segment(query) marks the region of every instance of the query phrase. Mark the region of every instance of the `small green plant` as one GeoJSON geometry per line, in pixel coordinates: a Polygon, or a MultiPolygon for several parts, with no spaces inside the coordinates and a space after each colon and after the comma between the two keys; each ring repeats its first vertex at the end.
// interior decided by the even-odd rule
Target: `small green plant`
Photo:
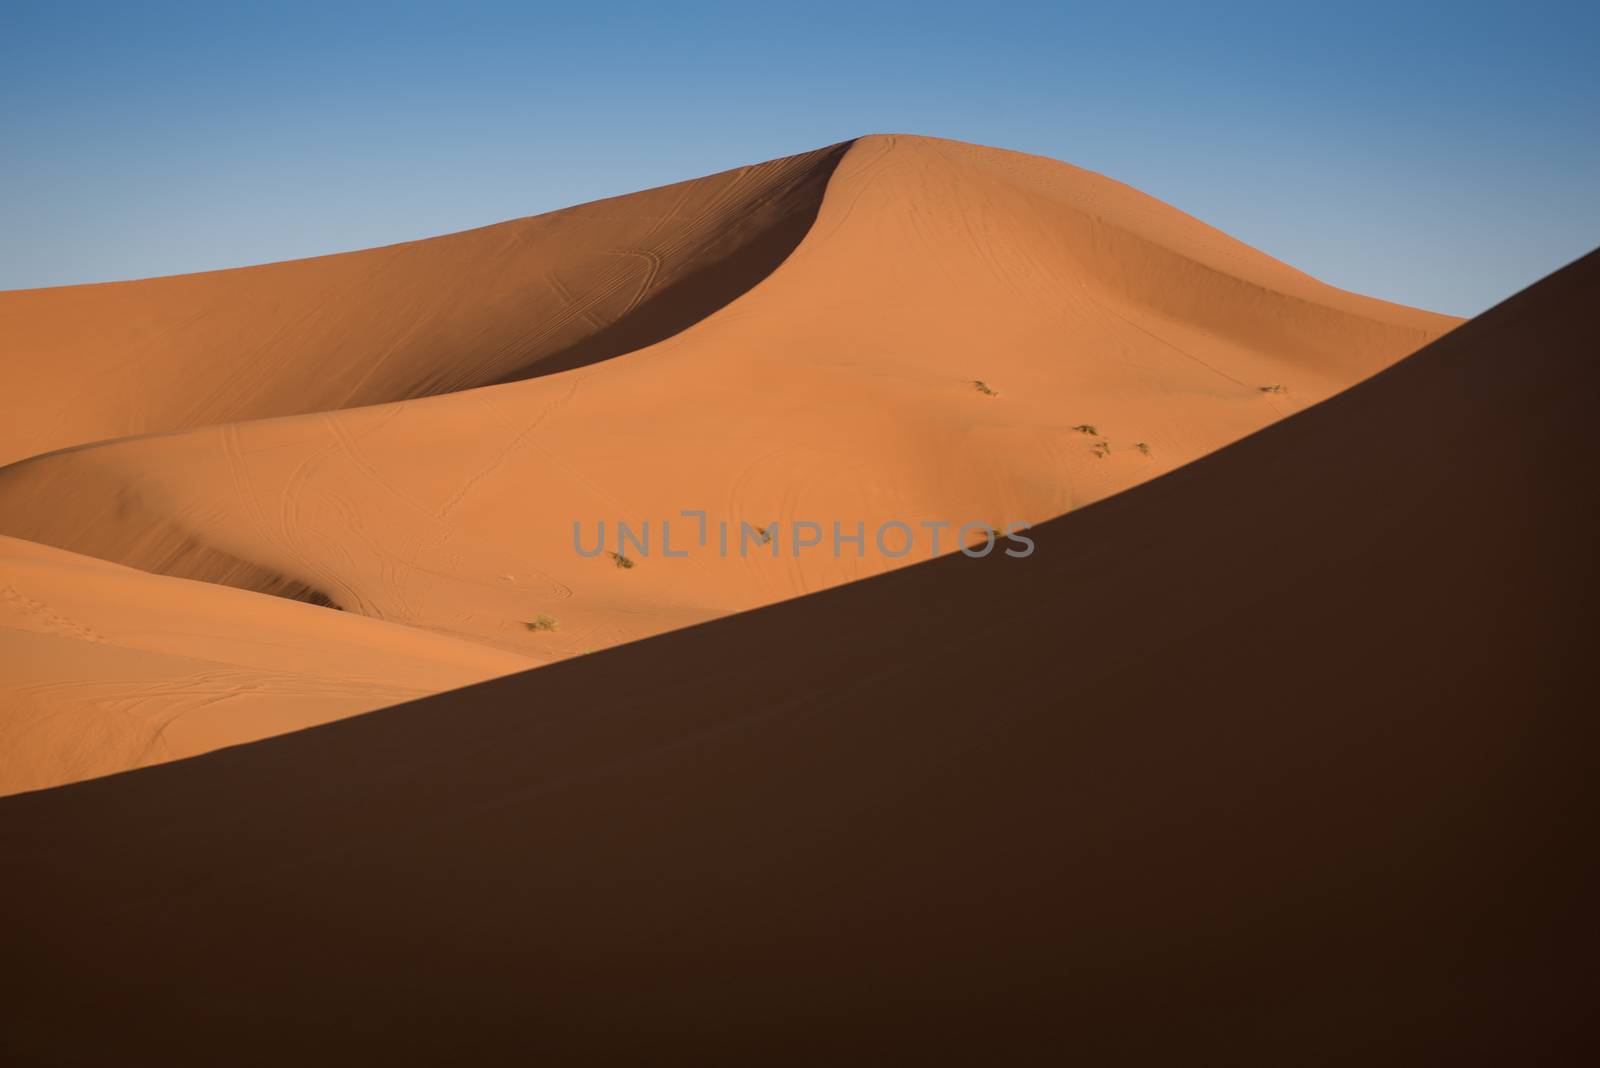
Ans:
{"type": "Polygon", "coordinates": [[[999,394],[990,387],[982,380],[974,380],[973,384],[977,391],[987,396],[996,396],[999,394]]]}
{"type": "Polygon", "coordinates": [[[1147,457],[1151,455],[1151,448],[1147,443],[1141,442],[1137,442],[1134,447],[1144,455],[1147,457]]]}
{"type": "Polygon", "coordinates": [[[619,552],[608,553],[618,568],[625,569],[630,569],[635,566],[635,562],[631,559],[619,552]]]}
{"type": "Polygon", "coordinates": [[[1267,385],[1259,387],[1259,392],[1270,394],[1286,394],[1288,391],[1288,387],[1281,385],[1267,385]]]}
{"type": "Polygon", "coordinates": [[[1098,431],[1096,427],[1090,424],[1082,424],[1072,427],[1073,430],[1091,436],[1098,436],[1098,431]]]}
{"type": "Polygon", "coordinates": [[[1093,450],[1096,458],[1104,458],[1111,452],[1110,447],[1108,442],[1102,440],[1094,443],[1093,450]]]}
{"type": "Polygon", "coordinates": [[[555,631],[559,625],[555,619],[546,615],[539,615],[532,621],[528,621],[523,624],[529,631],[544,632],[555,631]]]}

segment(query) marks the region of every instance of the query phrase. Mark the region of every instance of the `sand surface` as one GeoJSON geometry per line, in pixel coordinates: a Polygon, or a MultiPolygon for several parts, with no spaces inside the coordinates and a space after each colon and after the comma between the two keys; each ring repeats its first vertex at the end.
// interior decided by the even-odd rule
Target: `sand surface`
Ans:
{"type": "MultiPolygon", "coordinates": [[[[1580,818],[1596,774],[1579,697],[1591,693],[1596,516],[1586,488],[1600,456],[1589,417],[1597,384],[1589,328],[1600,278],[1593,254],[1357,387],[1146,484],[1040,525],[1029,559],[947,557],[418,702],[166,765],[0,800],[5,1039],[20,1058],[67,1063],[355,1062],[1012,1063],[1565,1063],[1589,1013],[1581,982],[1589,836],[1580,818]]],[[[822,236],[873,217],[871,182],[822,236]]],[[[904,142],[848,157],[890,174],[904,142]]],[[[1034,392],[996,376],[1023,424],[1034,392]]],[[[1247,405],[1209,377],[1205,403],[1247,405]]],[[[688,339],[657,356],[683,368],[688,339]]],[[[1172,386],[1178,413],[1206,405],[1172,386]]],[[[1320,366],[1304,351],[1274,370],[1320,366]]],[[[898,378],[920,383],[908,352],[898,378]]],[[[939,158],[969,150],[914,144],[939,158]]]]}
{"type": "MultiPolygon", "coordinates": [[[[484,648],[482,678],[504,665],[549,663],[862,579],[933,556],[933,532],[919,524],[1044,522],[1181,466],[1349,387],[1456,326],[1458,321],[1331,288],[1127,187],[1064,163],[930,138],[883,136],[540,217],[380,250],[194,276],[0,295],[0,534],[165,576],[237,588],[269,615],[298,600],[484,648]],[[694,509],[735,535],[727,556],[692,537],[694,509]],[[916,536],[896,559],[870,543],[886,522],[905,522],[916,536]],[[588,544],[607,525],[607,551],[621,548],[636,567],[574,551],[574,523],[588,544]],[[651,553],[617,545],[616,522],[653,526],[651,553]],[[738,552],[742,524],[778,532],[771,551],[738,552]],[[823,544],[794,555],[798,523],[817,522],[823,544]],[[833,552],[832,523],[869,541],[833,552]],[[679,558],[665,558],[662,521],[672,520],[679,558]]],[[[0,716],[10,766],[62,767],[16,725],[50,715],[51,689],[0,695],[27,716],[0,716]]],[[[273,733],[311,713],[241,708],[204,734],[222,745],[273,733]]],[[[115,676],[93,643],[59,655],[85,658],[84,677],[115,676]]],[[[108,739],[106,753],[148,753],[144,736],[108,739]]],[[[49,770],[0,782],[0,790],[49,782],[49,770]]],[[[257,610],[238,602],[242,641],[257,610]]],[[[282,669],[295,676],[300,652],[286,648],[282,669]]]]}
{"type": "Polygon", "coordinates": [[[291,730],[534,666],[526,658],[449,637],[226,587],[161,576],[11,538],[0,537],[0,663],[5,664],[4,724],[0,731],[0,786],[9,792],[48,786],[204,752],[234,742],[291,730]]]}

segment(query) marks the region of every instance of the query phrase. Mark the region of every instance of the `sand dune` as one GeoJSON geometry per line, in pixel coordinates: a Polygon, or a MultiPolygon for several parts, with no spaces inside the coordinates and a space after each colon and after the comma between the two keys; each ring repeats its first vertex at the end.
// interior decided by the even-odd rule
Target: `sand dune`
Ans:
{"type": "MultiPolygon", "coordinates": [[[[159,369],[126,406],[85,405],[83,422],[61,421],[62,441],[149,428],[175,430],[38,456],[0,470],[0,533],[154,572],[294,598],[477,642],[545,663],[868,577],[933,553],[928,521],[1041,522],[1174,469],[1362,379],[1453,327],[1455,320],[1335,290],[1115,181],[1054,161],[934,139],[882,135],[751,169],[463,235],[366,253],[188,278],[11,295],[11,315],[62,348],[24,348],[21,364],[100,376],[113,347],[159,369]],[[777,525],[776,554],[661,556],[661,521],[676,518],[679,549],[693,529],[683,510],[704,509],[710,523],[777,525]],[[573,528],[622,521],[656,526],[654,553],[628,569],[574,552],[573,528]],[[917,537],[907,557],[831,550],[832,522],[870,532],[898,519],[917,537]],[[825,546],[794,556],[791,535],[806,520],[820,524],[825,546]],[[121,346],[100,347],[93,331],[127,303],[121,346]],[[661,274],[641,276],[624,246],[657,249],[661,274]],[[223,385],[193,367],[219,353],[223,385]],[[291,411],[305,414],[177,428],[291,411]]],[[[13,451],[44,441],[22,424],[13,451]]]]}
{"type": "Polygon", "coordinates": [[[177,758],[326,721],[535,666],[532,660],[449,637],[218,586],[159,576],[0,536],[0,662],[5,665],[4,715],[0,715],[0,794],[38,788],[177,758]]]}
{"type": "Polygon", "coordinates": [[[144,281],[0,293],[0,422],[0,464],[92,441],[242,420],[382,403],[548,373],[626,352],[669,336],[748,289],[783,259],[812,223],[828,177],[847,146],[840,145],[708,177],[453,235],[342,255],[144,281]]]}
{"type": "MultiPolygon", "coordinates": [[[[77,1061],[156,1054],[165,1063],[209,1063],[246,1033],[259,1061],[559,1059],[742,1062],[1062,1060],[1230,1063],[1487,1063],[1555,1059],[1588,1015],[1575,974],[1586,846],[1577,816],[1594,771],[1572,696],[1588,693],[1596,521],[1582,488],[1600,457],[1587,427],[1597,374],[1587,338],[1600,264],[1593,254],[1373,379],[1166,476],[1039,527],[1030,559],[947,557],[592,656],[200,758],[0,801],[6,931],[6,1039],[22,1056],[77,1061]]],[[[979,400],[937,386],[957,348],[890,359],[937,407],[979,400]]],[[[857,199],[819,227],[872,217],[871,184],[857,199]]],[[[682,369],[688,341],[631,364],[682,369]]],[[[1028,401],[1056,364],[1001,393],[1028,401]]],[[[899,148],[848,156],[888,172],[899,148]]],[[[1115,378],[1120,360],[1086,354],[1094,375],[1115,378]]],[[[1217,404],[1248,399],[1203,378],[1217,404]]]]}

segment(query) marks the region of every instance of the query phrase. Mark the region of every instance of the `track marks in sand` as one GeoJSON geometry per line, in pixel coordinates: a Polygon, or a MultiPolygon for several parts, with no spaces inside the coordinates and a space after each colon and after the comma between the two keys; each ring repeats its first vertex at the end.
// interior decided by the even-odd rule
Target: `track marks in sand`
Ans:
{"type": "MultiPolygon", "coordinates": [[[[24,618],[31,629],[54,635],[103,644],[110,640],[88,626],[54,611],[44,602],[35,599],[22,592],[9,582],[0,581],[0,608],[24,618]]],[[[0,625],[5,625],[3,615],[0,615],[0,625]]]]}

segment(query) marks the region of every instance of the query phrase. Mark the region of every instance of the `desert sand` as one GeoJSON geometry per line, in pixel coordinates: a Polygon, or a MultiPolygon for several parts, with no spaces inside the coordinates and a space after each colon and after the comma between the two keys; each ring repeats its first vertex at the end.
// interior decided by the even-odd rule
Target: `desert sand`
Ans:
{"type": "MultiPolygon", "coordinates": [[[[20,1058],[76,1063],[591,1061],[718,1063],[1513,1063],[1560,1060],[1589,1014],[1579,970],[1588,838],[1579,818],[1595,772],[1577,696],[1591,694],[1595,519],[1586,488],[1600,455],[1588,425],[1597,381],[1589,334],[1600,269],[1593,254],[1353,388],[1123,493],[1108,463],[1101,481],[1073,485],[1107,498],[1039,524],[1029,559],[944,557],[417,702],[193,758],[0,801],[6,1040],[20,1058]]],[[[988,439],[1042,443],[1047,412],[1194,450],[1276,416],[1249,388],[1272,374],[1304,395],[1388,357],[1376,339],[1360,358],[1306,345],[1270,355],[1222,333],[1223,295],[1351,328],[1348,340],[1408,330],[1232,278],[1220,243],[1205,263],[1166,249],[1064,206],[1113,282],[1043,284],[1032,271],[987,272],[1076,309],[1127,348],[1044,350],[1053,330],[995,320],[1012,343],[971,350],[960,326],[948,348],[831,353],[772,339],[793,360],[796,408],[870,395],[921,397],[942,432],[984,403],[954,382],[1004,359],[997,400],[943,459],[952,463],[988,439]],[[1158,264],[1218,288],[1190,311],[1217,331],[1209,355],[1241,385],[1179,353],[1090,311],[1120,283],[1154,301],[1176,290],[1158,264]]],[[[835,181],[869,171],[857,195],[819,216],[817,238],[916,214],[889,191],[897,155],[971,161],[1027,204],[1040,186],[981,151],[888,140],[851,148],[835,181]]],[[[681,379],[698,347],[687,338],[620,360],[606,391],[590,369],[572,399],[624,394],[631,416],[685,405],[624,383],[681,379]]],[[[202,480],[208,431],[78,452],[131,480],[162,456],[191,458],[202,480]]],[[[319,437],[315,419],[241,428],[264,481],[277,446],[319,437]]],[[[699,332],[732,339],[806,257],[794,260],[699,332]]],[[[476,395],[549,399],[563,384],[556,375],[476,395]]],[[[814,316],[817,330],[844,319],[865,275],[814,316]]],[[[1197,347],[1205,330],[1169,307],[1161,328],[1197,347]]],[[[702,392],[708,440],[736,412],[702,392]]],[[[885,331],[932,315],[922,308],[883,311],[885,331]]],[[[933,256],[908,256],[905,277],[950,269],[933,256]]],[[[492,468],[536,478],[542,463],[505,458],[492,468]]],[[[482,404],[470,393],[408,407],[482,404]]],[[[554,411],[523,442],[562,426],[554,411]]],[[[1234,271],[1270,271],[1241,252],[1234,271]]]]}
{"type": "Polygon", "coordinates": [[[8,792],[37,788],[199,753],[240,740],[243,722],[252,736],[274,734],[529,668],[527,658],[445,636],[207,583],[169,578],[11,538],[0,537],[0,661],[6,668],[0,778],[8,792]]]}
{"type": "MultiPolygon", "coordinates": [[[[322,643],[424,642],[445,687],[592,652],[871,577],[933,555],[924,522],[1041,523],[1165,474],[1344,390],[1456,327],[1457,320],[1336,290],[1116,181],[1055,161],[926,137],[876,136],[767,164],[457,235],[340,256],[149,281],[0,294],[4,360],[0,535],[149,573],[143,591],[179,629],[203,627],[244,646],[278,623],[286,599],[316,605],[327,621],[282,645],[281,676],[329,678],[322,643]],[[659,524],[684,512],[780,531],[776,553],[661,555],[659,524]],[[874,530],[895,519],[918,532],[910,555],[790,550],[798,522],[874,530]],[[655,550],[627,566],[574,551],[573,528],[656,525],[655,550]],[[225,614],[192,598],[193,582],[253,595],[225,614]]],[[[51,678],[130,679],[95,756],[63,760],[66,743],[39,722],[71,723],[116,694],[9,681],[0,726],[6,793],[260,737],[310,721],[391,703],[347,679],[321,709],[262,685],[187,729],[189,695],[218,693],[214,667],[148,659],[130,675],[108,649],[143,649],[113,619],[99,620],[100,641],[57,634],[51,678]]],[[[18,597],[66,619],[47,578],[6,571],[18,597]]],[[[8,659],[40,642],[25,628],[8,659]]]]}

